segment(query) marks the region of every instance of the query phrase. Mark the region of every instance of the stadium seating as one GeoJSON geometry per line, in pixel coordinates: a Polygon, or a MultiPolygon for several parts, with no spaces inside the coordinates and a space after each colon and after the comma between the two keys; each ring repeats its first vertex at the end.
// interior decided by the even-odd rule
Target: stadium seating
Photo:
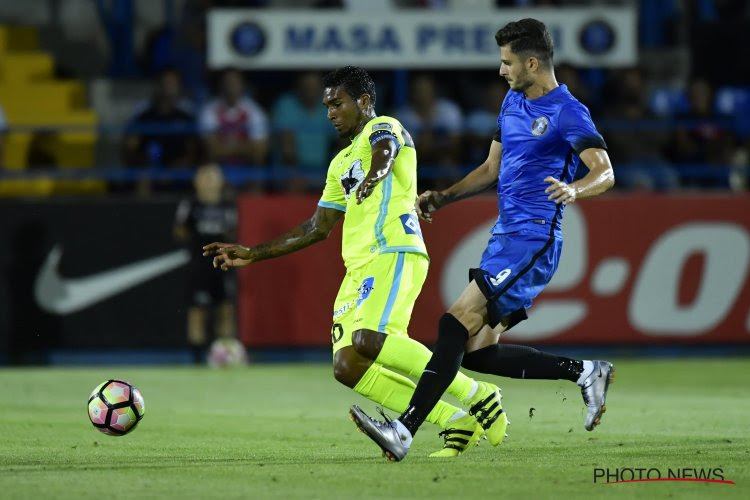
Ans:
{"type": "MultiPolygon", "coordinates": [[[[50,55],[38,49],[37,31],[33,28],[14,26],[0,26],[0,100],[11,128],[6,138],[2,165],[7,169],[23,169],[29,166],[30,148],[39,129],[50,128],[62,128],[59,132],[46,134],[37,144],[44,148],[44,154],[48,156],[50,165],[66,167],[91,167],[94,163],[95,127],[97,123],[96,115],[86,107],[86,95],[83,83],[73,80],[59,80],[54,77],[54,61],[50,55]]],[[[39,195],[64,192],[99,191],[103,189],[103,184],[91,181],[86,182],[21,180],[5,180],[0,185],[0,195],[29,194],[39,195]]]]}

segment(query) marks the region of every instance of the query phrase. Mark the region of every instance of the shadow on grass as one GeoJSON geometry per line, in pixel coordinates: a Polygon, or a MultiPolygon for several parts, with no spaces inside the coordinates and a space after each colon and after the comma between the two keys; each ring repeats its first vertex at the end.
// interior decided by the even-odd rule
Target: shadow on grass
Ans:
{"type": "Polygon", "coordinates": [[[247,466],[260,468],[270,466],[293,466],[298,467],[306,463],[312,466],[329,465],[340,465],[356,463],[387,463],[382,457],[376,456],[347,455],[338,457],[312,456],[303,461],[298,457],[282,457],[270,455],[260,455],[246,458],[196,458],[164,457],[134,460],[130,460],[126,462],[100,461],[90,461],[60,464],[43,463],[39,461],[29,461],[0,466],[0,476],[7,474],[30,473],[58,471],[95,471],[116,469],[120,471],[124,470],[155,469],[175,469],[197,467],[242,467],[247,466]]]}

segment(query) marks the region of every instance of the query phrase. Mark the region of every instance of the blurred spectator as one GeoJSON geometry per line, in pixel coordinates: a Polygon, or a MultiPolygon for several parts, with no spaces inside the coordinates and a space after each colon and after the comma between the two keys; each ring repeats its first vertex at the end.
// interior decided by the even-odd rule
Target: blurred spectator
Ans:
{"type": "Polygon", "coordinates": [[[641,71],[636,68],[631,68],[615,73],[608,92],[609,101],[604,115],[608,120],[601,122],[601,127],[616,174],[618,187],[630,190],[665,190],[676,189],[679,185],[679,178],[675,170],[667,164],[663,155],[669,136],[662,127],[643,127],[654,121],[646,105],[646,91],[641,71]]]}
{"type": "MultiPolygon", "coordinates": [[[[673,162],[693,164],[702,163],[725,166],[730,165],[734,152],[735,137],[731,130],[718,120],[713,106],[714,94],[711,85],[707,80],[698,78],[690,83],[688,94],[688,108],[687,112],[678,116],[681,120],[673,134],[667,151],[669,159],[673,162]]],[[[715,176],[695,176],[687,170],[683,174],[682,179],[683,185],[700,187],[701,186],[727,186],[726,172],[717,171],[715,176]]]]}
{"type": "Polygon", "coordinates": [[[508,90],[508,84],[502,80],[498,79],[486,84],[483,90],[481,106],[467,115],[465,126],[466,130],[467,156],[466,161],[472,165],[477,165],[483,162],[487,157],[492,139],[498,128],[497,120],[502,103],[508,90]]]}
{"type": "Polygon", "coordinates": [[[319,189],[321,176],[329,161],[331,143],[336,140],[337,135],[327,118],[326,108],[321,104],[323,85],[319,74],[311,72],[300,75],[297,80],[296,91],[282,95],[275,104],[272,115],[273,130],[277,137],[280,162],[283,166],[293,168],[302,175],[293,179],[286,186],[287,190],[297,191],[319,189]]]}
{"type": "Polygon", "coordinates": [[[422,75],[415,78],[412,83],[409,103],[408,107],[397,112],[397,117],[413,137],[418,154],[418,158],[421,165],[442,166],[437,184],[444,184],[460,175],[457,165],[461,164],[461,148],[463,125],[463,115],[458,105],[452,101],[438,96],[435,80],[431,75],[422,75]]]}
{"type": "Polygon", "coordinates": [[[199,168],[194,176],[195,199],[185,199],[178,205],[173,232],[176,240],[186,245],[192,255],[189,268],[189,304],[187,323],[187,339],[196,363],[202,362],[208,345],[208,321],[213,320],[213,336],[224,339],[233,338],[236,333],[233,301],[235,290],[234,277],[233,273],[220,272],[213,268],[209,259],[202,256],[202,247],[214,241],[233,241],[235,237],[237,215],[233,205],[224,200],[224,178],[221,168],[214,163],[199,168]]]}
{"type": "Polygon", "coordinates": [[[207,58],[206,54],[207,38],[206,20],[208,11],[211,6],[211,0],[185,0],[178,20],[176,24],[176,29],[172,40],[171,59],[181,74],[187,93],[200,108],[208,99],[210,95],[207,83],[206,66],[207,58]]]}
{"type": "Polygon", "coordinates": [[[245,82],[242,74],[238,69],[231,68],[223,71],[220,78],[219,95],[203,108],[200,118],[200,125],[210,159],[223,164],[264,166],[268,149],[268,121],[265,111],[254,101],[245,95],[245,82]]]}
{"type": "MultiPolygon", "coordinates": [[[[195,132],[195,119],[186,102],[181,100],[182,91],[180,77],[174,69],[165,69],[156,78],[152,96],[135,114],[128,126],[122,142],[122,153],[124,161],[127,165],[137,167],[191,167],[199,161],[200,145],[195,132]]],[[[173,188],[175,184],[164,182],[153,184],[155,188],[161,190],[173,188]]],[[[139,191],[148,191],[151,187],[144,181],[139,186],[139,191]]]]}

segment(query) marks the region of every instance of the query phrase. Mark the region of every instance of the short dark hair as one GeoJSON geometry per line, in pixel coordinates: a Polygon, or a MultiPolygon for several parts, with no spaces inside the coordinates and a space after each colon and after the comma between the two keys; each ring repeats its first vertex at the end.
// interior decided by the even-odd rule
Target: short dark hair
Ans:
{"type": "Polygon", "coordinates": [[[532,18],[526,18],[517,21],[509,23],[495,33],[495,38],[498,46],[510,45],[511,51],[515,53],[527,53],[534,56],[547,67],[551,66],[553,57],[553,44],[551,36],[544,23],[532,18]]]}
{"type": "Polygon", "coordinates": [[[375,85],[373,80],[364,68],[352,66],[346,66],[337,69],[325,75],[323,79],[323,83],[325,87],[335,87],[342,86],[347,93],[355,100],[364,94],[368,94],[371,98],[371,102],[374,106],[376,98],[375,85]]]}

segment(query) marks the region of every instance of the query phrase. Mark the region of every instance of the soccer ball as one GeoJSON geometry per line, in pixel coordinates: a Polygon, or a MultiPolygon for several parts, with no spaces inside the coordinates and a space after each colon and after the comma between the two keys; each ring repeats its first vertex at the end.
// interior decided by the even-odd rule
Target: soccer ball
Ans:
{"type": "Polygon", "coordinates": [[[243,365],[247,363],[247,354],[244,346],[238,339],[233,338],[220,338],[215,340],[211,346],[207,358],[208,364],[213,367],[223,367],[243,365]]]}
{"type": "Polygon", "coordinates": [[[98,385],[91,394],[88,400],[88,413],[91,423],[100,431],[111,436],[122,436],[132,431],[143,417],[145,411],[144,400],[139,390],[127,382],[121,380],[111,379],[98,385]]]}

